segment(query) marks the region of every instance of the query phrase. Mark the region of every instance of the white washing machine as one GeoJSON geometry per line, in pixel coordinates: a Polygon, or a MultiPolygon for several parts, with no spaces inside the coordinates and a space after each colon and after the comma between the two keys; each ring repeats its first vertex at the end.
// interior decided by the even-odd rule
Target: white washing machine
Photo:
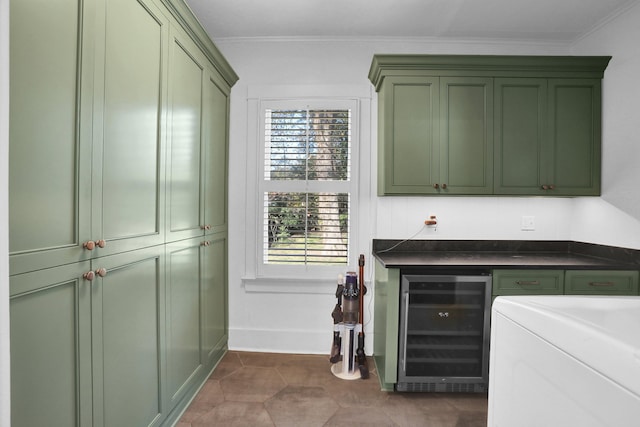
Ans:
{"type": "Polygon", "coordinates": [[[640,427],[640,297],[564,296],[515,296],[497,298],[492,306],[489,388],[488,427],[640,427]]]}

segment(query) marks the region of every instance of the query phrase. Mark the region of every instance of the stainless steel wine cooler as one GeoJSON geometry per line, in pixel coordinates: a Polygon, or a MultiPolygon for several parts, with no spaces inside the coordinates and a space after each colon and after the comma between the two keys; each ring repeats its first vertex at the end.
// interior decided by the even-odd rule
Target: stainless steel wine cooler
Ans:
{"type": "Polygon", "coordinates": [[[441,275],[403,274],[401,282],[401,301],[398,382],[397,391],[442,392],[486,392],[488,383],[489,345],[489,327],[491,288],[491,278],[490,274],[468,275],[441,275]]]}

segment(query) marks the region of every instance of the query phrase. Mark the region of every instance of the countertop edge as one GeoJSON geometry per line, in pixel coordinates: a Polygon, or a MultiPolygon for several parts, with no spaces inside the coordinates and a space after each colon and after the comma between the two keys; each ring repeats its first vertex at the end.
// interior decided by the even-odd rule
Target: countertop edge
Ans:
{"type": "Polygon", "coordinates": [[[531,269],[640,270],[640,250],[572,241],[518,241],[496,240],[383,240],[373,239],[372,255],[386,268],[415,268],[419,267],[433,269],[531,269]]]}

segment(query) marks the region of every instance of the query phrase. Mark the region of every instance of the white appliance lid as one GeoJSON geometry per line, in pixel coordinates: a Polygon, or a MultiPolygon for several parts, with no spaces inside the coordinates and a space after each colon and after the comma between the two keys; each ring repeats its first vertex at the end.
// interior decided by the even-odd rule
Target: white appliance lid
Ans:
{"type": "Polygon", "coordinates": [[[627,296],[566,296],[505,296],[496,298],[492,307],[492,316],[500,314],[508,318],[637,395],[640,396],[640,297],[627,296]]]}

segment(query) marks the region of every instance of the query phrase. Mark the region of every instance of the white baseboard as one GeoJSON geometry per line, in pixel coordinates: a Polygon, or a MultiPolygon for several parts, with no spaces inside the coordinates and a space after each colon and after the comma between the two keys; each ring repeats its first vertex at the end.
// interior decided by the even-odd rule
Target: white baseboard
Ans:
{"type": "MultiPolygon", "coordinates": [[[[333,340],[333,330],[321,331],[287,330],[230,329],[228,346],[230,350],[275,353],[306,354],[324,354],[329,355],[333,340]]],[[[372,337],[367,335],[365,338],[365,353],[371,356],[373,347],[372,337]]]]}

